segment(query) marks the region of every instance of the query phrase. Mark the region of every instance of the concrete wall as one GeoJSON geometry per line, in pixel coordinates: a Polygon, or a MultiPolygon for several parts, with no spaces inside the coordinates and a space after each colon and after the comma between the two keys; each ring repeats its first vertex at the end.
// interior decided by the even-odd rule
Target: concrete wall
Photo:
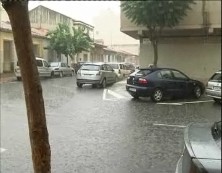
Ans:
{"type": "MultiPolygon", "coordinates": [[[[201,80],[205,82],[214,72],[221,69],[221,45],[220,38],[214,39],[209,38],[209,39],[204,41],[203,38],[196,39],[194,38],[179,38],[177,39],[170,39],[161,41],[158,47],[158,51],[159,55],[158,64],[159,67],[167,67],[176,68],[182,71],[191,77],[201,80]]],[[[140,44],[140,55],[139,55],[141,67],[147,67],[148,65],[153,63],[153,48],[150,43],[140,44]]]]}

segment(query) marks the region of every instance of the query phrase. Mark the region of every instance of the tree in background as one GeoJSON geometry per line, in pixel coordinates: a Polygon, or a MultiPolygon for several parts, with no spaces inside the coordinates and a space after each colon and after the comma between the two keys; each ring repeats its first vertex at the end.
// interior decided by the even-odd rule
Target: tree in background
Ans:
{"type": "Polygon", "coordinates": [[[17,1],[1,0],[3,8],[5,9],[9,17],[12,29],[16,50],[18,61],[20,67],[23,84],[27,113],[29,132],[31,146],[33,166],[35,173],[51,173],[51,154],[47,127],[42,89],[39,77],[34,54],[33,49],[33,45],[31,33],[31,28],[29,19],[28,8],[28,1],[17,1]]]}
{"type": "Polygon", "coordinates": [[[80,27],[76,29],[76,28],[73,27],[72,30],[74,32],[71,32],[69,26],[66,24],[58,24],[57,28],[55,30],[49,31],[47,34],[47,38],[48,36],[50,45],[46,48],[56,51],[58,58],[58,60],[62,53],[63,54],[67,57],[67,64],[68,62],[68,55],[73,60],[75,55],[80,53],[83,51],[90,51],[88,50],[92,47],[92,43],[93,43],[88,34],[84,32],[84,29],[80,27]]]}
{"type": "Polygon", "coordinates": [[[131,22],[132,22],[139,26],[144,26],[148,29],[148,33],[147,37],[149,38],[154,49],[154,60],[153,65],[157,67],[158,55],[158,42],[162,32],[165,27],[167,27],[171,28],[179,24],[179,23],[186,15],[188,10],[191,9],[189,5],[194,4],[194,0],[146,0],[144,1],[123,1],[121,4],[122,9],[127,18],[131,20],[131,22]]]}
{"type": "Polygon", "coordinates": [[[55,30],[49,31],[46,36],[49,38],[49,47],[48,45],[47,49],[54,50],[57,54],[57,59],[60,60],[61,60],[61,54],[64,54],[67,58],[67,65],[68,63],[68,57],[74,49],[72,42],[72,37],[69,26],[65,24],[58,24],[58,25],[55,30]]]}

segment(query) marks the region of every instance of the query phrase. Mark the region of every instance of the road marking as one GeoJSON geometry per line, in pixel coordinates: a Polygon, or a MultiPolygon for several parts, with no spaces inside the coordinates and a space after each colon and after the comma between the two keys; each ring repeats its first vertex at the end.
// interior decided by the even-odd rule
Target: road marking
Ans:
{"type": "Polygon", "coordinates": [[[206,102],[213,102],[215,100],[205,100],[203,101],[198,101],[184,102],[180,102],[183,104],[192,104],[206,102]]]}
{"type": "Polygon", "coordinates": [[[185,128],[187,126],[180,125],[176,125],[162,124],[152,124],[155,126],[160,126],[173,127],[185,128]]]}
{"type": "Polygon", "coordinates": [[[103,100],[106,100],[106,97],[107,89],[104,89],[103,94],[103,100]]]}
{"type": "Polygon", "coordinates": [[[117,98],[122,99],[120,98],[124,98],[125,97],[117,93],[110,90],[108,90],[108,93],[112,95],[117,98]]]}
{"type": "Polygon", "coordinates": [[[1,148],[0,149],[1,149],[1,153],[5,152],[7,149],[1,148]]]}
{"type": "Polygon", "coordinates": [[[179,106],[186,104],[193,104],[207,102],[212,102],[215,100],[206,100],[202,101],[196,101],[184,102],[170,103],[158,103],[156,104],[169,105],[181,105],[179,106]]]}
{"type": "Polygon", "coordinates": [[[176,105],[180,106],[184,104],[178,103],[158,103],[156,104],[167,105],[176,105]]]}

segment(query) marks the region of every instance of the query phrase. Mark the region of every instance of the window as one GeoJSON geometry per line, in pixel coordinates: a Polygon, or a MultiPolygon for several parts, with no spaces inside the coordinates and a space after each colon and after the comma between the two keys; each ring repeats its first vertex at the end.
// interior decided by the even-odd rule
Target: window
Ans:
{"type": "Polygon", "coordinates": [[[221,73],[216,73],[209,79],[212,81],[216,81],[221,82],[221,73]]]}
{"type": "Polygon", "coordinates": [[[37,66],[39,67],[43,67],[43,65],[42,60],[36,60],[37,66]]]}
{"type": "Polygon", "coordinates": [[[49,67],[48,63],[45,61],[43,61],[44,65],[44,67],[49,67]]]}
{"type": "Polygon", "coordinates": [[[161,73],[163,79],[172,79],[173,77],[171,71],[167,70],[163,70],[159,73],[161,73]]]}
{"type": "Polygon", "coordinates": [[[104,65],[102,65],[101,68],[101,70],[103,70],[107,71],[107,67],[104,65]]]}
{"type": "Polygon", "coordinates": [[[185,80],[189,78],[183,74],[182,73],[178,71],[172,70],[174,77],[174,78],[178,79],[182,79],[185,80]]]}
{"type": "Polygon", "coordinates": [[[136,76],[146,76],[152,72],[151,70],[145,69],[146,70],[141,70],[136,73],[136,76]]]}
{"type": "Polygon", "coordinates": [[[85,70],[94,71],[99,71],[100,67],[99,65],[85,64],[81,66],[81,70],[85,70]]]}
{"type": "Polygon", "coordinates": [[[111,68],[118,69],[118,64],[108,64],[113,67],[111,68]]]}
{"type": "Polygon", "coordinates": [[[107,70],[110,71],[114,70],[113,69],[111,66],[107,65],[105,66],[107,66],[107,70]]]}

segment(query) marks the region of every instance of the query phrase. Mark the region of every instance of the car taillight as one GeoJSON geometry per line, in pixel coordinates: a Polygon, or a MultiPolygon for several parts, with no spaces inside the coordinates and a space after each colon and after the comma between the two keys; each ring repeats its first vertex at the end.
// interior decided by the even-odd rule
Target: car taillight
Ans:
{"type": "Polygon", "coordinates": [[[149,82],[147,80],[143,78],[139,78],[138,83],[141,84],[147,84],[149,82]]]}

